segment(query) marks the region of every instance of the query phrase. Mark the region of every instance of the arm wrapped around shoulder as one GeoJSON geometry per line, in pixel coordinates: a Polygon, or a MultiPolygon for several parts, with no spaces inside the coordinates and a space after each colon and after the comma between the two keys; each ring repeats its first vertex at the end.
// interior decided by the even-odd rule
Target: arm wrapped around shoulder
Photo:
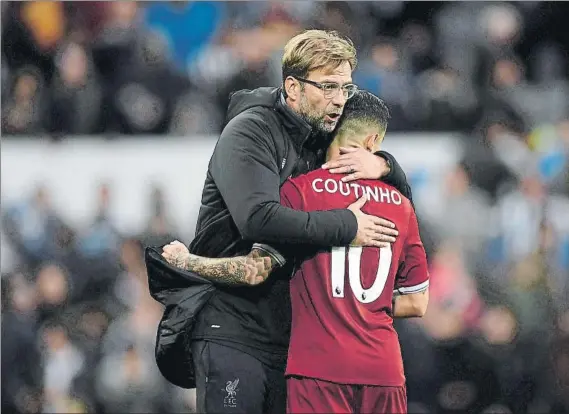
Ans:
{"type": "Polygon", "coordinates": [[[405,173],[402,168],[396,160],[394,156],[389,153],[385,151],[379,151],[374,154],[385,159],[390,167],[390,171],[382,180],[389,184],[394,186],[398,190],[413,203],[411,187],[409,185],[405,173]]]}

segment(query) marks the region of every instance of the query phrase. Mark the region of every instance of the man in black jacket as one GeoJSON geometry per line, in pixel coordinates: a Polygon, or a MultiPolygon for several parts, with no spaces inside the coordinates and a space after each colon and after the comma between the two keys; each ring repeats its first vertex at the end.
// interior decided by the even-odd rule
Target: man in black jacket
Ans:
{"type": "MultiPolygon", "coordinates": [[[[395,240],[397,233],[386,220],[364,214],[354,204],[347,209],[305,213],[280,206],[279,188],[286,178],[304,173],[322,166],[330,137],[342,113],[345,102],[356,92],[357,87],[351,83],[351,74],[356,64],[355,50],[351,42],[332,32],[310,30],[291,39],[285,48],[283,59],[283,88],[262,88],[252,91],[240,91],[232,96],[228,111],[228,122],[221,135],[209,164],[195,238],[189,247],[192,254],[209,257],[226,257],[247,254],[255,242],[277,245],[310,244],[320,246],[336,246],[357,245],[380,247],[395,240]]],[[[290,312],[288,280],[292,270],[285,266],[261,286],[240,288],[217,286],[201,310],[196,314],[193,329],[189,334],[196,380],[198,412],[241,412],[252,413],[283,412],[285,405],[284,369],[287,355],[290,312]]],[[[388,172],[383,178],[410,198],[410,190],[401,169],[390,154],[382,152],[375,156],[362,150],[344,154],[336,163],[328,166],[333,172],[348,173],[347,179],[378,178],[388,172]]]]}

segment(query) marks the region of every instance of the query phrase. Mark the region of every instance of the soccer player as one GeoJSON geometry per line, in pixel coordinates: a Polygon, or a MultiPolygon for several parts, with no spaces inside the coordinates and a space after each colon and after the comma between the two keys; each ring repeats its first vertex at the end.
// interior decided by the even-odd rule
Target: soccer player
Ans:
{"type": "MultiPolygon", "coordinates": [[[[328,171],[320,169],[287,181],[281,188],[282,205],[305,211],[325,210],[344,207],[356,201],[370,214],[381,215],[396,224],[400,235],[394,244],[379,248],[353,246],[326,248],[297,252],[296,257],[286,259],[298,261],[297,270],[290,283],[292,310],[292,326],[287,365],[287,406],[290,413],[346,412],[355,413],[405,413],[407,408],[403,364],[397,335],[393,327],[393,317],[423,316],[428,300],[428,276],[426,256],[419,234],[417,221],[411,202],[392,186],[375,180],[359,180],[351,184],[344,183],[328,171]]],[[[207,259],[191,255],[180,242],[176,242],[165,248],[165,258],[184,256],[183,267],[219,283],[255,285],[265,280],[271,267],[284,262],[285,258],[269,246],[257,245],[248,256],[223,259],[207,259]]],[[[370,151],[377,151],[384,137],[389,115],[385,104],[371,93],[360,91],[346,105],[345,114],[327,154],[329,160],[339,159],[341,147],[362,147],[370,151]]]]}

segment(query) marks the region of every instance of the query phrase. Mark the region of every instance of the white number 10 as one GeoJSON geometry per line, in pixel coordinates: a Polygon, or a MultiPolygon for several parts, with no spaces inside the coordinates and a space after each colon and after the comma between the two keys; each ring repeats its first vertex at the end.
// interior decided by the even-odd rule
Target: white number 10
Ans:
{"type": "MultiPolygon", "coordinates": [[[[363,289],[360,276],[361,256],[363,251],[363,247],[348,247],[348,268],[350,286],[357,300],[363,303],[370,303],[378,299],[382,293],[388,277],[392,259],[392,253],[391,246],[380,248],[380,258],[376,275],[374,282],[369,289],[363,289]]],[[[346,247],[333,247],[331,258],[331,270],[332,292],[333,297],[341,298],[344,297],[346,253],[346,247]]]]}

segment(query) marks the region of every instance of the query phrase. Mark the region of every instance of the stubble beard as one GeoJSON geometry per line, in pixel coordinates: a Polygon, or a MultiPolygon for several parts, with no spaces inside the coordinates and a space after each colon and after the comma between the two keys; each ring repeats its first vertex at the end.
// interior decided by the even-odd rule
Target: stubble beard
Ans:
{"type": "Polygon", "coordinates": [[[326,134],[333,132],[338,122],[332,124],[325,121],[325,115],[318,116],[311,113],[309,104],[304,94],[301,97],[299,111],[301,118],[305,121],[312,127],[313,131],[326,134]]]}

